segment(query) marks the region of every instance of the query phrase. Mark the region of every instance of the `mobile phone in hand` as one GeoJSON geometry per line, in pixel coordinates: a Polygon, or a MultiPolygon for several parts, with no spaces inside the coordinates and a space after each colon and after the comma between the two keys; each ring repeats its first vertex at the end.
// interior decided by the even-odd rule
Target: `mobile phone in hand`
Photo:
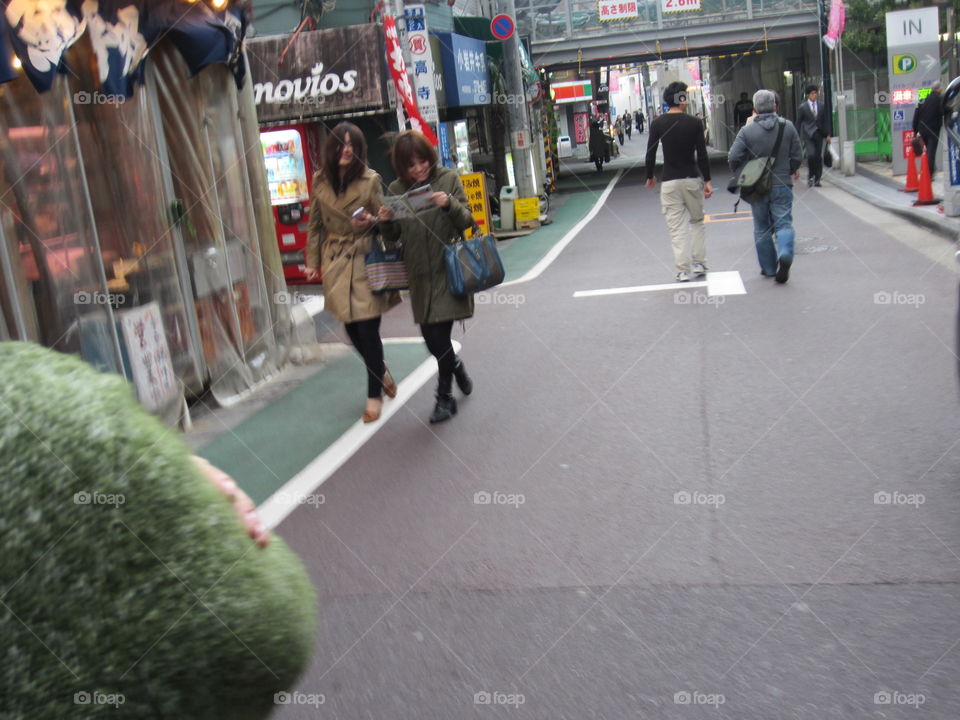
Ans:
{"type": "Polygon", "coordinates": [[[361,206],[354,211],[352,215],[352,218],[358,221],[362,221],[365,213],[366,212],[365,207],[361,206]]]}

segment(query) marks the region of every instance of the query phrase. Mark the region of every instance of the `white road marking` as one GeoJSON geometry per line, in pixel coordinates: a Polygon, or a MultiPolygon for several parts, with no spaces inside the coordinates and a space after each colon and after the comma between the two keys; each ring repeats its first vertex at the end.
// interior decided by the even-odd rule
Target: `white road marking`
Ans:
{"type": "Polygon", "coordinates": [[[746,294],[746,290],[738,271],[708,272],[706,281],[684,282],[625,287],[583,291],[577,291],[573,294],[574,298],[592,297],[625,294],[706,287],[709,296],[746,294]]]}
{"type": "Polygon", "coordinates": [[[502,283],[498,288],[527,282],[536,278],[544,272],[560,254],[575,238],[579,233],[597,214],[613,190],[616,184],[626,169],[620,169],[611,180],[590,211],[530,270],[520,278],[502,283]]]}
{"type": "Polygon", "coordinates": [[[708,296],[737,295],[746,294],[746,290],[739,272],[737,271],[721,271],[707,273],[708,296]]]}
{"type": "Polygon", "coordinates": [[[321,312],[322,312],[325,306],[325,297],[321,294],[313,295],[304,300],[301,304],[307,312],[310,317],[314,317],[321,312]]]}
{"type": "MultiPolygon", "coordinates": [[[[258,512],[266,527],[273,529],[309,497],[345,463],[424,385],[437,373],[437,366],[434,357],[429,357],[398,384],[397,399],[385,399],[381,418],[373,423],[364,423],[360,419],[320,454],[258,507],[258,512]]],[[[423,343],[422,338],[390,338],[382,340],[385,344],[423,343]]],[[[461,344],[454,340],[453,345],[455,352],[460,352],[461,344]]]]}

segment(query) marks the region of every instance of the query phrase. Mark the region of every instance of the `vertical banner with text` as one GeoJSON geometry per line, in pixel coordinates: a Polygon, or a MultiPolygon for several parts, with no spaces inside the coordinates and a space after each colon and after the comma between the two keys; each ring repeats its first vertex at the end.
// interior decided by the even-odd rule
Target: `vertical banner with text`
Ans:
{"type": "Polygon", "coordinates": [[[386,52],[389,69],[397,90],[399,106],[401,104],[411,128],[424,134],[432,145],[437,146],[438,140],[431,127],[423,119],[417,106],[407,71],[399,38],[395,19],[388,15],[384,20],[384,29],[386,41],[386,52]]]}
{"type": "MultiPolygon", "coordinates": [[[[481,235],[492,233],[489,204],[486,187],[485,177],[483,173],[473,173],[460,176],[460,179],[466,193],[473,217],[481,235]]],[[[468,229],[465,234],[469,237],[473,234],[472,229],[468,229]]]]}
{"type": "Polygon", "coordinates": [[[418,107],[424,120],[429,123],[437,123],[439,119],[436,95],[435,68],[430,45],[426,20],[425,6],[421,4],[405,5],[404,14],[406,22],[406,39],[413,71],[413,87],[418,107]]]}

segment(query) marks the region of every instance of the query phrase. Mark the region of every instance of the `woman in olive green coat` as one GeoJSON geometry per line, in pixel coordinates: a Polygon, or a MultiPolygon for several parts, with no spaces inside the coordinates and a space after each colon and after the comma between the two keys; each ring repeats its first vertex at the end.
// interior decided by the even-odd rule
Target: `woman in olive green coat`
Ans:
{"type": "Polygon", "coordinates": [[[322,267],[325,308],[344,324],[351,341],[363,359],[367,369],[369,395],[362,421],[372,422],[380,418],[383,392],[390,397],[396,396],[396,385],[385,366],[380,330],[381,314],[400,302],[399,293],[373,294],[367,281],[364,257],[370,251],[372,228],[381,205],[381,177],[366,167],[366,143],[362,133],[354,124],[344,122],[337,125],[328,136],[324,148],[324,168],[314,177],[306,254],[307,280],[316,280],[322,267]]]}
{"type": "Polygon", "coordinates": [[[392,195],[400,195],[414,188],[429,184],[433,192],[429,198],[434,207],[408,218],[394,219],[392,211],[386,207],[381,208],[378,215],[385,238],[401,240],[410,284],[410,298],[415,322],[419,324],[428,349],[437,360],[439,372],[436,405],[430,419],[431,424],[447,420],[457,412],[457,403],[451,392],[453,378],[464,395],[472,392],[472,383],[461,360],[454,353],[451,338],[453,322],[473,316],[474,301],[472,295],[458,297],[451,294],[448,288],[443,248],[462,238],[462,232],[474,223],[465,191],[456,173],[439,165],[434,149],[422,134],[414,131],[404,131],[398,135],[391,151],[391,163],[399,178],[387,188],[392,195]]]}

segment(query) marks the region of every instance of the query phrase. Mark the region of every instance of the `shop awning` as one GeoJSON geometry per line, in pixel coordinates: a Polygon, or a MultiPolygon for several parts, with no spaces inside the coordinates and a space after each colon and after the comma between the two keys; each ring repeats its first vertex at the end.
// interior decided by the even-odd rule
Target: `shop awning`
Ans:
{"type": "Polygon", "coordinates": [[[33,85],[41,92],[51,89],[56,72],[65,72],[63,53],[87,31],[96,56],[102,90],[105,94],[126,97],[132,94],[135,81],[142,81],[143,61],[150,48],[163,37],[169,37],[180,52],[194,74],[213,63],[226,63],[231,65],[239,85],[245,72],[239,48],[247,25],[242,9],[227,8],[217,11],[202,2],[182,0],[14,0],[0,0],[4,9],[0,22],[0,82],[10,81],[17,76],[11,65],[14,54],[33,85]]]}

